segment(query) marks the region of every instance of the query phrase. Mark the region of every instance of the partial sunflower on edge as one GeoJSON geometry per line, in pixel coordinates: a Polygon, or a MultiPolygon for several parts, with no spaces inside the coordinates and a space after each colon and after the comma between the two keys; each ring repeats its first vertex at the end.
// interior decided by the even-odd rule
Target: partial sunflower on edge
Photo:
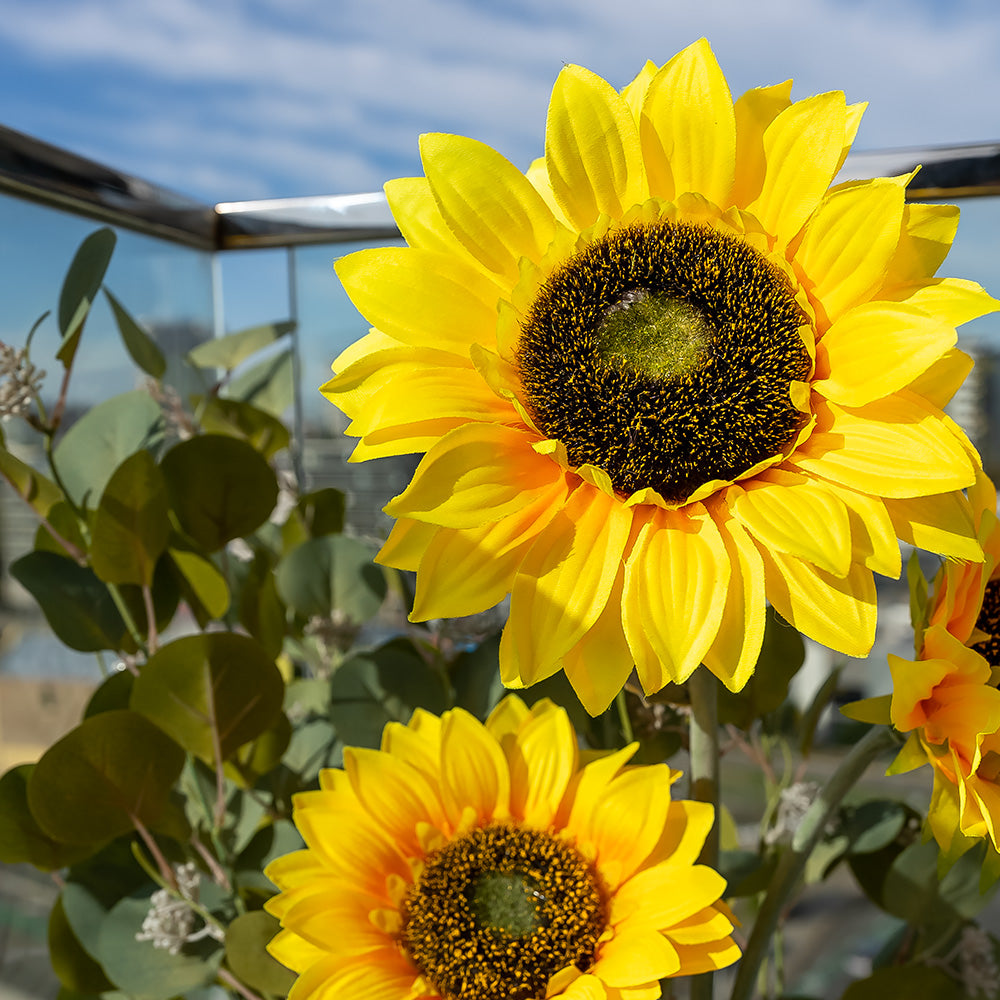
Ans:
{"type": "Polygon", "coordinates": [[[898,732],[907,734],[907,740],[888,773],[902,773],[929,763],[933,767],[934,782],[927,822],[948,863],[983,839],[991,845],[985,870],[993,878],[1000,876],[1000,609],[1000,522],[996,514],[996,489],[982,472],[970,492],[977,532],[986,558],[982,564],[947,563],[937,572],[928,596],[921,576],[911,575],[911,598],[915,621],[915,661],[889,655],[893,693],[844,707],[848,716],[868,722],[891,724],[898,732]]]}
{"type": "Polygon", "coordinates": [[[413,620],[474,614],[512,595],[501,648],[501,679],[510,687],[528,686],[562,669],[591,714],[604,710],[635,668],[646,693],[685,679],[702,662],[733,691],[744,687],[760,652],[767,601],[798,630],[834,650],[861,657],[872,647],[876,616],[875,573],[900,575],[899,538],[954,559],[982,561],[964,489],[974,483],[979,457],[942,409],[967,375],[972,361],[956,348],[955,326],[999,306],[973,281],[934,277],[955,236],[957,208],[904,203],[907,176],[830,185],[843,163],[864,109],[835,92],[790,102],[791,82],[750,91],[734,103],[708,43],[701,39],[659,69],[650,62],[621,93],[586,69],[568,65],[555,82],[548,116],[545,155],[524,174],[487,146],[468,138],[433,133],[420,139],[425,176],[389,182],[386,196],[408,247],[365,250],[339,261],[336,273],[373,331],[339,356],[323,392],[352,419],[347,433],[361,437],[351,460],[426,451],[408,488],[385,508],[397,521],[378,559],[418,574],[413,620]]]}
{"type": "Polygon", "coordinates": [[[299,974],[288,1000],[369,999],[526,1000],[533,998],[649,1000],[660,996],[659,979],[717,970],[739,959],[727,908],[720,901],[725,879],[696,860],[714,817],[710,804],[670,800],[670,785],[680,775],[665,765],[627,766],[637,743],[581,766],[576,737],[566,711],[545,700],[528,709],[516,696],[508,696],[483,724],[459,708],[438,717],[418,710],[407,727],[395,722],[385,728],[381,751],[347,748],[343,770],[321,771],[320,790],[301,793],[294,799],[294,818],[307,847],[274,861],[265,871],[282,891],[265,906],[284,927],[267,947],[274,957],[299,974]]]}

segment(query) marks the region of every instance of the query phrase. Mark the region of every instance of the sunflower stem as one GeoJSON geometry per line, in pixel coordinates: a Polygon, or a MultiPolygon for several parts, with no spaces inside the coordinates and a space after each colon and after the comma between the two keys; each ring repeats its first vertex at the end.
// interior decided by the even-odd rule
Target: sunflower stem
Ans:
{"type": "Polygon", "coordinates": [[[877,727],[870,730],[845,756],[832,777],[820,791],[807,811],[794,835],[792,843],[781,856],[759,911],[738,969],[730,1000],[749,1000],[753,996],[758,971],[769,950],[774,932],[812,852],[822,837],[830,819],[843,798],[879,754],[898,743],[895,734],[887,727],[877,727]]]}
{"type": "MultiPolygon", "coordinates": [[[[690,794],[693,799],[711,804],[715,812],[714,820],[698,859],[699,863],[717,869],[719,853],[719,763],[720,759],[717,705],[717,679],[706,667],[698,667],[687,682],[691,708],[689,736],[690,770],[690,794]]],[[[691,977],[690,1000],[712,1000],[714,993],[714,975],[710,972],[691,977]]]]}

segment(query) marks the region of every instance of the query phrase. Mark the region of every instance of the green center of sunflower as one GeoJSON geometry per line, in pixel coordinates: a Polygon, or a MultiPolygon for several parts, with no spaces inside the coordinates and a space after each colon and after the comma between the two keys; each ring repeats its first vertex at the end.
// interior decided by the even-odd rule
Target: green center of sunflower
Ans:
{"type": "Polygon", "coordinates": [[[543,832],[505,825],[495,825],[474,830],[455,840],[430,857],[407,898],[402,942],[414,962],[445,1000],[540,1000],[552,975],[570,964],[586,971],[607,921],[605,898],[594,870],[571,846],[543,832]]]}
{"type": "Polygon", "coordinates": [[[680,502],[710,480],[732,480],[765,458],[782,452],[805,420],[790,398],[791,383],[809,379],[812,363],[798,330],[807,321],[785,276],[746,242],[700,225],[662,222],[621,228],[592,243],[553,272],[537,296],[522,327],[518,351],[520,374],[534,420],[546,435],[564,442],[572,465],[594,464],[608,473],[617,492],[627,495],[650,486],[670,502],[680,502]]]}
{"type": "Polygon", "coordinates": [[[991,637],[973,645],[973,649],[981,655],[993,667],[1000,667],[1000,580],[990,580],[987,584],[984,591],[982,607],[976,622],[976,628],[990,635],[991,637]]]}

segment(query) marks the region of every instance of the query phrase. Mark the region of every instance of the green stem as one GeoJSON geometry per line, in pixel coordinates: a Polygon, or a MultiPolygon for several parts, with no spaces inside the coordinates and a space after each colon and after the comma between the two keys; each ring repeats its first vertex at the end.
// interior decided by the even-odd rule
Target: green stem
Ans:
{"type": "Polygon", "coordinates": [[[624,687],[618,694],[615,699],[616,707],[623,736],[627,743],[633,742],[634,738],[634,733],[627,707],[626,698],[626,693],[624,687]]]}
{"type": "MultiPolygon", "coordinates": [[[[689,736],[690,768],[690,792],[693,799],[711,804],[715,812],[713,823],[698,859],[700,863],[717,869],[719,856],[719,736],[717,707],[718,683],[714,675],[705,667],[698,667],[688,681],[691,710],[689,736]]],[[[691,977],[690,1000],[712,1000],[714,993],[714,974],[710,972],[691,977]]]]}
{"type": "Polygon", "coordinates": [[[870,730],[848,753],[807,811],[793,838],[792,844],[782,855],[772,878],[740,963],[730,1000],[749,1000],[753,995],[757,972],[769,950],[772,937],[792,893],[813,850],[822,837],[827,824],[843,798],[879,754],[898,743],[896,736],[888,727],[877,727],[870,730]]]}

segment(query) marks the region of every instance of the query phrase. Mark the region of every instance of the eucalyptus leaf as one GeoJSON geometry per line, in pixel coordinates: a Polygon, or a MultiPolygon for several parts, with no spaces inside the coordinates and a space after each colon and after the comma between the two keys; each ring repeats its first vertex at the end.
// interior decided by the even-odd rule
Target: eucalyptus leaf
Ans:
{"type": "Polygon", "coordinates": [[[89,568],[81,566],[71,559],[50,551],[32,551],[10,565],[10,574],[29,591],[38,603],[49,625],[60,641],[70,648],[83,652],[94,652],[105,649],[119,649],[125,630],[125,624],[106,587],[89,568]]]}
{"type": "Polygon", "coordinates": [[[909,1000],[968,1000],[961,984],[941,969],[923,965],[893,966],[877,970],[869,978],[850,984],[840,1000],[886,1000],[890,998],[905,998],[909,1000]]]}
{"type": "Polygon", "coordinates": [[[283,648],[286,630],[286,609],[278,594],[274,574],[267,565],[259,566],[255,562],[244,579],[240,597],[239,620],[249,633],[256,638],[272,658],[277,658],[283,648]]]}
{"type": "Polygon", "coordinates": [[[248,636],[225,632],[213,632],[182,637],[160,648],[148,661],[133,685],[131,707],[151,720],[185,749],[207,762],[228,759],[239,747],[262,734],[274,723],[282,705],[283,682],[278,669],[259,644],[248,636]]]}
{"type": "Polygon", "coordinates": [[[28,863],[43,871],[52,871],[84,859],[94,852],[96,845],[76,845],[64,844],[45,833],[34,819],[28,806],[27,783],[35,764],[23,764],[12,769],[0,777],[0,863],[11,864],[28,863]]]}
{"type": "Polygon", "coordinates": [[[330,717],[341,739],[345,744],[378,748],[384,726],[391,721],[408,722],[413,710],[420,707],[438,715],[448,707],[448,695],[443,677],[431,668],[407,640],[398,639],[369,652],[356,654],[345,661],[336,671],[330,681],[330,717]]]}
{"type": "Polygon", "coordinates": [[[48,932],[49,959],[53,970],[64,987],[77,993],[96,994],[114,988],[98,962],[85,949],[67,919],[61,897],[56,902],[50,914],[48,932]]]}
{"type": "Polygon", "coordinates": [[[179,443],[167,452],[161,463],[171,505],[183,530],[205,551],[215,551],[232,539],[250,534],[264,522],[274,508],[278,492],[276,477],[265,459],[252,447],[244,441],[224,435],[206,434],[179,443]]]}
{"type": "Polygon", "coordinates": [[[104,227],[88,235],[77,250],[65,277],[61,290],[58,311],[59,328],[63,339],[56,356],[67,370],[72,365],[87,316],[101,286],[116,243],[116,236],[112,230],[104,227]]]}
{"type": "Polygon", "coordinates": [[[289,445],[290,433],[287,427],[276,417],[246,401],[216,397],[210,397],[200,408],[200,423],[206,433],[223,434],[244,440],[268,459],[289,445]]]}
{"type": "Polygon", "coordinates": [[[194,348],[187,355],[189,361],[199,367],[206,368],[220,368],[231,371],[256,352],[268,346],[295,329],[292,320],[278,323],[257,326],[205,341],[194,348]]]}
{"type": "Polygon", "coordinates": [[[168,553],[170,563],[173,567],[182,595],[204,628],[208,621],[221,619],[229,608],[230,600],[229,588],[221,571],[208,559],[196,552],[178,548],[169,548],[168,553]]]}
{"type": "Polygon", "coordinates": [[[84,719],[107,711],[128,709],[134,675],[127,670],[122,669],[111,673],[93,693],[84,711],[84,719]]]}
{"type": "Polygon", "coordinates": [[[166,547],[170,531],[164,477],[150,454],[144,450],[140,450],[125,460],[112,474],[97,506],[91,534],[91,563],[96,575],[107,583],[151,586],[157,561],[166,547]]]}
{"type": "Polygon", "coordinates": [[[62,500],[63,494],[59,487],[44,475],[15,456],[4,447],[0,447],[0,473],[20,497],[24,500],[39,514],[46,517],[54,505],[62,500]]]}
{"type": "Polygon", "coordinates": [[[288,551],[309,538],[316,538],[331,534],[340,534],[344,527],[346,500],[344,493],[337,489],[330,487],[313,491],[302,496],[282,527],[282,543],[284,551],[288,551]]]}
{"type": "Polygon", "coordinates": [[[158,728],[136,712],[116,709],[90,717],[49,748],[38,762],[28,781],[27,794],[30,811],[42,829],[52,838],[72,845],[107,841],[132,830],[137,821],[153,827],[166,807],[168,794],[185,763],[182,749],[158,728]]]}
{"type": "Polygon", "coordinates": [[[338,617],[347,623],[359,625],[373,617],[378,612],[386,592],[385,576],[373,562],[376,548],[357,539],[341,535],[328,535],[318,538],[307,539],[282,558],[277,567],[275,576],[278,592],[283,601],[303,617],[338,617]]]}
{"type": "Polygon", "coordinates": [[[103,969],[121,991],[138,1000],[170,1000],[213,981],[224,953],[217,943],[209,939],[185,946],[179,954],[174,955],[164,948],[155,948],[149,940],[138,941],[135,936],[141,932],[143,921],[150,909],[150,897],[124,898],[112,908],[102,924],[99,937],[99,954],[103,969]]]}
{"type": "Polygon", "coordinates": [[[297,975],[279,963],[267,953],[266,946],[281,928],[277,919],[261,910],[241,914],[229,925],[225,943],[227,963],[235,975],[244,983],[252,989],[269,994],[286,995],[297,975]]]}
{"type": "Polygon", "coordinates": [[[82,553],[86,552],[88,545],[84,537],[79,518],[69,503],[61,499],[50,508],[46,517],[46,523],[40,523],[35,533],[34,546],[36,550],[50,551],[65,557],[72,557],[63,542],[68,542],[82,553]],[[57,540],[53,532],[57,534],[62,541],[57,540]]]}
{"type": "Polygon", "coordinates": [[[164,375],[167,365],[163,353],[151,336],[147,333],[109,290],[104,287],[104,293],[109,303],[122,340],[131,358],[143,372],[155,379],[160,379],[164,375]]]}
{"type": "Polygon", "coordinates": [[[99,931],[102,922],[107,913],[107,908],[82,884],[69,880],[64,886],[60,894],[60,899],[65,917],[81,945],[95,961],[97,960],[99,931]]]}
{"type": "Polygon", "coordinates": [[[290,350],[286,350],[272,358],[268,358],[232,379],[227,388],[227,394],[230,398],[244,400],[277,417],[281,416],[293,402],[295,389],[292,355],[290,350]]]}
{"type": "Polygon", "coordinates": [[[95,505],[113,474],[123,461],[141,449],[153,449],[163,440],[164,422],[160,408],[147,392],[137,390],[112,397],[94,406],[75,422],[64,435],[55,449],[53,460],[69,496],[80,507],[95,505]]]}

